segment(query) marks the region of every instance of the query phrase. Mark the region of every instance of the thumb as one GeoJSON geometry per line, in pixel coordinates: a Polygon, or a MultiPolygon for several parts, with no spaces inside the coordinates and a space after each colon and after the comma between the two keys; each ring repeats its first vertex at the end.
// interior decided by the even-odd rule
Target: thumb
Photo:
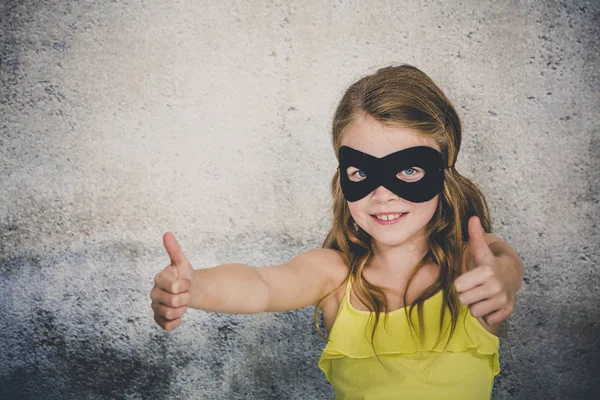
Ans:
{"type": "Polygon", "coordinates": [[[470,246],[470,250],[474,260],[475,266],[479,265],[483,263],[490,258],[494,256],[492,252],[486,242],[484,237],[484,233],[480,219],[476,216],[469,218],[468,227],[470,246]]]}
{"type": "Polygon", "coordinates": [[[193,279],[194,271],[190,263],[186,257],[183,253],[178,242],[175,237],[171,232],[168,232],[163,235],[163,243],[166,250],[169,256],[171,261],[171,265],[173,265],[178,275],[178,279],[186,279],[191,282],[193,279]]]}

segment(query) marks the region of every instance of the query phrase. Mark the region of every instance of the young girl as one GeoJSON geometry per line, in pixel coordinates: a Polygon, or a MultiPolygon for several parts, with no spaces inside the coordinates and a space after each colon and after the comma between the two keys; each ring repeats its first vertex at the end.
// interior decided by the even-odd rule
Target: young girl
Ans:
{"type": "Polygon", "coordinates": [[[516,292],[522,280],[522,262],[512,249],[498,237],[490,234],[491,226],[486,201],[477,187],[454,168],[461,142],[461,127],[458,115],[449,100],[427,75],[412,66],[385,67],[350,86],[341,100],[333,119],[332,140],[340,164],[332,180],[333,206],[333,225],[322,248],[301,253],[286,264],[271,267],[255,268],[240,264],[229,264],[207,269],[194,270],[183,254],[174,236],[167,232],[162,239],[172,263],[157,275],[151,295],[155,321],[163,328],[170,331],[178,326],[187,307],[224,313],[251,313],[292,310],[315,304],[321,310],[328,340],[318,363],[340,399],[490,399],[494,377],[499,371],[497,334],[501,323],[513,312],[516,292]]]}

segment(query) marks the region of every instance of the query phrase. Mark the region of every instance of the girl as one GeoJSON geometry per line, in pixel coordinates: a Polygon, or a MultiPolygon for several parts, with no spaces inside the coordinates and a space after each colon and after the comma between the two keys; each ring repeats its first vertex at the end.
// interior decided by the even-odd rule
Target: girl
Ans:
{"type": "Polygon", "coordinates": [[[341,100],[333,119],[332,140],[340,164],[332,180],[333,208],[333,225],[322,248],[300,254],[284,265],[256,268],[238,264],[229,264],[207,269],[194,270],[171,233],[167,232],[162,239],[172,263],[156,275],[151,295],[155,321],[168,332],[177,327],[187,307],[224,313],[251,313],[292,310],[312,305],[321,310],[328,339],[319,364],[340,399],[482,399],[491,397],[494,376],[499,372],[498,352],[500,323],[513,312],[516,292],[522,280],[522,262],[512,249],[498,237],[490,234],[491,226],[486,201],[477,187],[454,169],[461,142],[461,125],[454,107],[427,75],[411,66],[386,67],[350,86],[341,100]]]}

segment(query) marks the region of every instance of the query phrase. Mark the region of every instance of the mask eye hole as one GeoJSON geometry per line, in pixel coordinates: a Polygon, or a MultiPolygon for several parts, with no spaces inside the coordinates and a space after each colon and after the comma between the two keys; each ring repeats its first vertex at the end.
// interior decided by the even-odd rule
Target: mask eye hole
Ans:
{"type": "Polygon", "coordinates": [[[367,175],[364,171],[354,167],[348,167],[347,170],[347,175],[350,181],[355,182],[359,182],[365,179],[366,179],[367,175]]]}
{"type": "Polygon", "coordinates": [[[425,176],[425,172],[423,169],[416,167],[410,167],[412,168],[407,168],[401,171],[397,174],[397,178],[403,181],[408,182],[416,182],[420,180],[425,176]]]}

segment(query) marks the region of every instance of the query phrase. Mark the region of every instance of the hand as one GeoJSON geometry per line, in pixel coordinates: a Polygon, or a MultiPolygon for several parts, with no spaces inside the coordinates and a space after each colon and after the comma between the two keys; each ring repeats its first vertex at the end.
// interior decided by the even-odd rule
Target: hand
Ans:
{"type": "Polygon", "coordinates": [[[510,272],[506,267],[501,265],[490,249],[484,238],[484,234],[479,217],[472,217],[468,223],[468,228],[470,240],[470,251],[474,268],[458,277],[455,282],[455,286],[459,294],[459,299],[462,304],[469,305],[473,317],[483,317],[484,321],[489,325],[499,324],[505,320],[514,312],[517,288],[513,287],[510,272]]]}
{"type": "Polygon", "coordinates": [[[177,327],[181,322],[181,316],[187,311],[187,306],[191,300],[192,296],[189,290],[194,278],[194,270],[189,262],[182,252],[180,247],[176,239],[172,233],[168,232],[163,235],[163,243],[172,263],[156,275],[154,281],[155,283],[150,295],[152,302],[151,306],[154,312],[154,319],[164,330],[171,331],[177,327]]]}

